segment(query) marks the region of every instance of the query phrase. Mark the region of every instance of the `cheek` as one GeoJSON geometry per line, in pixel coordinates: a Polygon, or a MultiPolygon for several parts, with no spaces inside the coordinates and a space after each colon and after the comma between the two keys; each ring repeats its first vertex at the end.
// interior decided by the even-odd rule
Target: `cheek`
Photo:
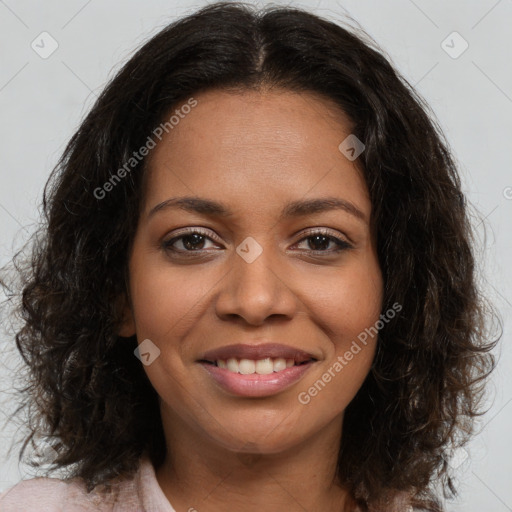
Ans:
{"type": "Polygon", "coordinates": [[[141,267],[140,262],[134,261],[131,285],[133,306],[136,318],[138,335],[163,342],[168,336],[177,336],[187,330],[199,312],[203,309],[209,293],[213,289],[218,278],[217,273],[200,271],[192,265],[175,268],[171,270],[169,264],[164,264],[160,261],[150,261],[141,267]]]}
{"type": "Polygon", "coordinates": [[[314,319],[325,335],[325,359],[318,371],[306,381],[298,398],[299,402],[305,405],[311,403],[311,410],[321,411],[327,408],[333,414],[343,411],[356,394],[368,374],[374,357],[379,332],[375,328],[380,318],[382,303],[382,278],[378,265],[371,262],[365,264],[348,266],[337,274],[336,285],[332,282],[328,285],[317,280],[316,292],[313,299],[308,305],[314,319]]]}
{"type": "Polygon", "coordinates": [[[353,355],[349,362],[344,355],[337,356],[328,362],[314,377],[304,384],[297,396],[297,401],[303,409],[301,415],[321,424],[332,420],[343,413],[362,385],[370,370],[374,352],[374,347],[367,346],[361,348],[357,354],[353,355]]]}
{"type": "Polygon", "coordinates": [[[306,289],[315,289],[308,298],[304,297],[311,315],[330,339],[333,353],[327,355],[334,357],[334,352],[339,353],[344,352],[359,335],[378,321],[381,313],[382,301],[382,279],[378,265],[370,264],[348,265],[340,270],[328,280],[316,278],[306,289]],[[315,287],[311,288],[314,283],[315,287]]]}
{"type": "Polygon", "coordinates": [[[297,399],[313,417],[322,418],[328,417],[332,418],[343,412],[357,393],[367,376],[372,364],[378,338],[378,332],[375,328],[380,317],[381,309],[382,290],[379,272],[375,274],[367,271],[359,273],[353,269],[351,273],[340,277],[337,287],[330,287],[325,289],[322,296],[316,297],[314,315],[326,336],[325,351],[326,358],[316,372],[306,379],[298,394],[297,399]]]}

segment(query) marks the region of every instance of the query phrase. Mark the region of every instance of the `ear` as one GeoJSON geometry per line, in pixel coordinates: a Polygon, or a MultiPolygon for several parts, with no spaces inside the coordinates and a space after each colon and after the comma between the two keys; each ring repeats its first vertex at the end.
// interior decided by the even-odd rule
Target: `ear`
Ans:
{"type": "Polygon", "coordinates": [[[122,337],[130,337],[136,335],[135,319],[133,313],[133,309],[127,297],[123,295],[118,301],[118,307],[121,312],[121,317],[122,319],[118,331],[118,335],[122,337]]]}

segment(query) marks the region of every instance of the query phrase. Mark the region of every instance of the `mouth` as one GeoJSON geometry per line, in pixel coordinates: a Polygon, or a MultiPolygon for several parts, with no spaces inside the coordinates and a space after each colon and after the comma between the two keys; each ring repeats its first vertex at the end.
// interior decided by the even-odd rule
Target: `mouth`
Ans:
{"type": "Polygon", "coordinates": [[[251,374],[266,375],[281,372],[288,368],[295,366],[305,365],[311,362],[317,361],[313,358],[298,362],[293,359],[275,358],[268,357],[263,359],[254,360],[245,358],[239,359],[232,357],[227,359],[219,359],[214,361],[204,360],[200,360],[201,363],[218,367],[233,373],[237,373],[243,375],[253,375],[251,374]]]}
{"type": "Polygon", "coordinates": [[[229,345],[206,352],[199,361],[199,362],[216,366],[234,373],[238,373],[244,375],[256,374],[263,375],[268,375],[277,372],[283,371],[288,368],[305,364],[316,361],[316,359],[312,354],[300,349],[280,344],[270,343],[258,344],[260,345],[239,344],[229,345]]]}
{"type": "Polygon", "coordinates": [[[299,349],[278,344],[246,345],[239,344],[227,346],[207,352],[197,361],[223,390],[238,396],[259,397],[272,395],[287,389],[299,380],[318,359],[311,354],[299,349]]]}

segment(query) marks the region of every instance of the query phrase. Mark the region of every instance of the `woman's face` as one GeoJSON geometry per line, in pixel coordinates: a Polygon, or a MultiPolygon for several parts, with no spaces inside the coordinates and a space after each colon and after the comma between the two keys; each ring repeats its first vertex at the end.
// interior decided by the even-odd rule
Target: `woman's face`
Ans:
{"type": "Polygon", "coordinates": [[[314,95],[283,91],[234,93],[210,91],[195,96],[197,103],[151,151],[144,203],[129,262],[132,309],[121,335],[136,333],[146,373],[160,398],[163,417],[220,446],[236,451],[250,444],[252,452],[277,453],[319,434],[327,425],[341,427],[343,412],[365,379],[374,356],[376,339],[368,337],[365,344],[356,341],[359,334],[378,321],[382,302],[382,278],[369,222],[372,207],[361,171],[337,147],[350,133],[350,125],[336,106],[314,95]],[[169,201],[187,197],[195,199],[178,205],[169,201]]]}

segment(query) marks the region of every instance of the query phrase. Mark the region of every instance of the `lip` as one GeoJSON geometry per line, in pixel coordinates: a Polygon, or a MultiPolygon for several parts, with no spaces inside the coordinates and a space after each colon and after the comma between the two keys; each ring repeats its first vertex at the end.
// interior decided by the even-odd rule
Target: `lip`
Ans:
{"type": "Polygon", "coordinates": [[[314,355],[297,348],[275,343],[265,343],[257,345],[241,344],[234,344],[225,346],[211,350],[203,354],[199,359],[200,363],[204,361],[214,362],[220,359],[225,360],[232,358],[258,360],[268,358],[277,358],[292,359],[297,363],[301,363],[310,359],[317,359],[314,355]]]}
{"type": "Polygon", "coordinates": [[[221,388],[226,391],[237,396],[250,397],[262,397],[274,395],[288,389],[301,379],[306,372],[312,367],[315,361],[311,361],[297,366],[293,366],[271,374],[265,375],[255,374],[245,375],[229,371],[228,369],[220,368],[213,364],[202,361],[201,365],[221,388]]]}
{"type": "Polygon", "coordinates": [[[317,362],[317,358],[312,354],[297,348],[275,343],[264,343],[259,345],[239,344],[229,345],[211,350],[203,354],[197,362],[203,367],[208,374],[223,390],[236,396],[253,397],[262,397],[274,395],[288,389],[301,379],[308,370],[317,362]],[[273,373],[264,375],[256,374],[245,375],[233,372],[225,368],[218,367],[214,363],[219,360],[226,360],[230,358],[257,360],[268,358],[273,358],[293,359],[296,365],[273,373]]]}

